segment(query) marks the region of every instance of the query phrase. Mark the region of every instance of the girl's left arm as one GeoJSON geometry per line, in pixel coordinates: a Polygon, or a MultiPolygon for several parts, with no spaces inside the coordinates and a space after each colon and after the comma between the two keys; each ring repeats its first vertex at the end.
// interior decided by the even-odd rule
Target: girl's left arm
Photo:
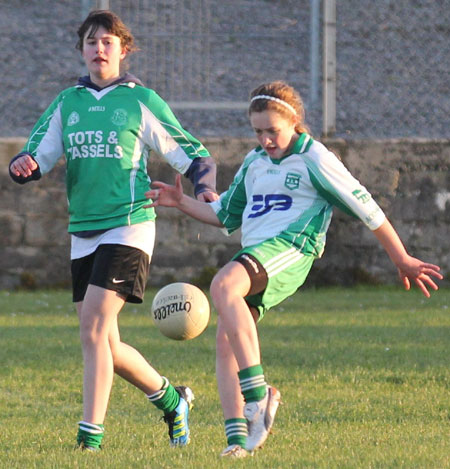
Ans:
{"type": "Polygon", "coordinates": [[[216,186],[216,164],[212,157],[197,157],[192,162],[189,168],[185,174],[191,181],[194,187],[194,192],[197,199],[202,202],[213,202],[219,198],[215,188],[216,186]]]}
{"type": "Polygon", "coordinates": [[[170,165],[190,180],[194,187],[195,196],[202,201],[211,202],[219,198],[216,192],[216,165],[214,160],[201,142],[184,129],[166,102],[153,90],[148,90],[148,99],[145,105],[141,104],[141,109],[143,118],[141,127],[144,140],[152,149],[165,158],[170,165]]]}

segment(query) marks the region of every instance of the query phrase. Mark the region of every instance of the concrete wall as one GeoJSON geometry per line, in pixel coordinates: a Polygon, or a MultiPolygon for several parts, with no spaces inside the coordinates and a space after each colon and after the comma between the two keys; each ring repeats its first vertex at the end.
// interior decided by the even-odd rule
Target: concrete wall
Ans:
{"type": "MultiPolygon", "coordinates": [[[[410,253],[427,261],[441,265],[444,274],[450,271],[450,140],[432,140],[345,141],[331,140],[323,142],[339,154],[349,169],[369,190],[385,211],[399,233],[410,253]]],[[[70,286],[69,237],[66,231],[67,220],[63,162],[40,181],[21,186],[10,181],[7,170],[10,158],[21,149],[25,139],[7,138],[0,141],[0,289],[25,287],[70,286]]],[[[158,212],[157,239],[149,280],[151,285],[161,285],[173,281],[191,281],[202,284],[239,249],[239,233],[228,238],[215,228],[203,225],[173,210],[161,208],[158,212]]],[[[308,285],[371,283],[396,283],[395,269],[371,232],[361,223],[336,210],[328,235],[328,243],[323,258],[316,262],[308,280],[308,285]]],[[[218,161],[218,188],[221,192],[227,187],[246,152],[254,146],[254,140],[206,138],[202,140],[218,161]]],[[[159,159],[150,164],[153,179],[173,181],[174,171],[159,159]]],[[[440,285],[449,285],[448,280],[440,285]]]]}

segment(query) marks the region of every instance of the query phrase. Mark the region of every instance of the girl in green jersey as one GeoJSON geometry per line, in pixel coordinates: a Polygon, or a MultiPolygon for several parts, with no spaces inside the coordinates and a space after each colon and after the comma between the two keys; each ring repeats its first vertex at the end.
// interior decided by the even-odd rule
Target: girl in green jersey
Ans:
{"type": "Polygon", "coordinates": [[[199,202],[183,194],[181,183],[178,175],[174,187],[157,181],[146,196],[154,201],[151,206],[172,206],[203,222],[232,231],[242,228],[242,249],[215,276],[211,285],[211,296],[218,313],[218,328],[216,338],[216,370],[219,392],[225,419],[227,446],[221,455],[227,457],[243,457],[263,445],[270,431],[280,399],[279,391],[266,383],[261,362],[256,322],[262,318],[266,311],[294,293],[304,282],[314,260],[322,254],[334,205],[357,217],[371,229],[395,265],[406,289],[410,289],[410,282],[416,283],[426,297],[430,296],[428,288],[439,289],[431,277],[442,278],[438,266],[426,263],[409,255],[392,226],[368,192],[347,170],[337,157],[321,144],[311,138],[305,125],[302,100],[295,90],[283,82],[272,82],[258,87],[252,92],[249,110],[250,122],[256,134],[259,145],[247,155],[228,190],[221,194],[220,199],[208,204],[199,202]]]}
{"type": "Polygon", "coordinates": [[[80,448],[92,451],[100,449],[103,436],[103,428],[114,372],[144,392],[152,403],[162,410],[169,429],[171,446],[185,446],[189,441],[188,415],[194,393],[186,386],[174,387],[151,366],[138,351],[121,341],[118,324],[118,315],[125,302],[142,302],[154,241],[154,209],[144,207],[150,180],[147,171],[147,161],[150,149],[158,152],[176,169],[192,180],[197,198],[203,202],[215,200],[215,164],[203,145],[183,129],[165,102],[152,90],[146,88],[131,74],[120,75],[121,62],[135,49],[133,36],[118,17],[110,11],[92,11],[78,30],[78,46],[90,74],[80,79],[77,85],[61,92],[35,125],[23,151],[10,162],[10,175],[17,182],[22,184],[39,178],[50,170],[64,153],[66,160],[66,178],[71,246],[73,297],[79,317],[84,366],[83,395],[83,419],[79,424],[77,442],[80,448]]]}

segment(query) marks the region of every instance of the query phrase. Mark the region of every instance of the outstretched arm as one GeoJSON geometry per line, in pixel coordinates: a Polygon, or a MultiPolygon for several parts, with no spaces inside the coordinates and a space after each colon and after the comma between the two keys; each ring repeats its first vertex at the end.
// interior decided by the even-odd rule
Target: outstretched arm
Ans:
{"type": "Polygon", "coordinates": [[[177,208],[188,215],[202,222],[219,227],[223,226],[212,208],[209,204],[194,199],[184,194],[181,182],[181,175],[177,173],[175,181],[175,186],[158,181],[151,182],[153,189],[145,193],[146,198],[154,200],[154,202],[144,207],[153,207],[160,206],[173,207],[177,208]]]}
{"type": "Polygon", "coordinates": [[[409,255],[406,250],[396,231],[392,226],[390,222],[386,219],[380,227],[373,232],[384,248],[392,261],[396,265],[400,279],[404,285],[406,290],[410,290],[411,280],[417,285],[426,297],[431,297],[428,288],[430,287],[434,290],[438,290],[438,287],[431,277],[441,279],[444,277],[439,273],[440,267],[433,264],[426,263],[409,255]]]}

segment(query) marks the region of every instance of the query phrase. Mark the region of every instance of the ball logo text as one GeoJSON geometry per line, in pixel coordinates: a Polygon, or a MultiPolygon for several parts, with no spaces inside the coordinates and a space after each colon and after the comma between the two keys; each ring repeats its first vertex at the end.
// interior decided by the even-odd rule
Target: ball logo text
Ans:
{"type": "Polygon", "coordinates": [[[191,310],[192,306],[190,301],[183,301],[185,302],[179,301],[181,302],[172,303],[165,305],[159,307],[155,309],[153,313],[155,319],[159,320],[164,319],[171,314],[176,313],[182,311],[188,312],[191,310]]]}

